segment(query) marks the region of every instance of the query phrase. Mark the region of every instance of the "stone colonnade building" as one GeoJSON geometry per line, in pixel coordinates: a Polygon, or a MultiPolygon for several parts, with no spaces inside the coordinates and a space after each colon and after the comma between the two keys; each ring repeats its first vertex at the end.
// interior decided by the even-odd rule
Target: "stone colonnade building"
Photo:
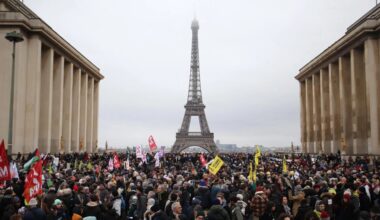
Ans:
{"type": "Polygon", "coordinates": [[[12,153],[28,153],[38,147],[41,152],[47,153],[87,151],[92,152],[97,148],[98,128],[99,84],[103,77],[100,73],[98,68],[65,40],[19,0],[0,0],[0,138],[7,142],[11,83],[12,59],[12,43],[5,39],[6,34],[13,31],[20,32],[24,35],[24,41],[16,44],[15,71],[15,85],[13,119],[13,142],[12,153]]]}
{"type": "Polygon", "coordinates": [[[327,153],[340,151],[346,154],[380,154],[380,35],[380,5],[377,5],[366,14],[348,28],[344,36],[338,40],[319,55],[302,68],[296,78],[300,84],[301,112],[301,140],[303,152],[314,153],[323,152],[327,153]]]}

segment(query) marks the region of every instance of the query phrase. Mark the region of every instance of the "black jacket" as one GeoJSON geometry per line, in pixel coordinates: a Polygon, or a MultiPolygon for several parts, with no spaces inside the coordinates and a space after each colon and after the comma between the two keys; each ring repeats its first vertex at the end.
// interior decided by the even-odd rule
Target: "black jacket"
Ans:
{"type": "Polygon", "coordinates": [[[46,220],[46,216],[42,209],[40,208],[34,207],[36,208],[27,209],[24,215],[24,220],[46,220]]]}

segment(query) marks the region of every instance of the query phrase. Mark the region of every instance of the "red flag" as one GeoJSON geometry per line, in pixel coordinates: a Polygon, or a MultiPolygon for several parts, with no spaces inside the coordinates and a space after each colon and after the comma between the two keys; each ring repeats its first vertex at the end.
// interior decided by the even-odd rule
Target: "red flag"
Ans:
{"type": "Polygon", "coordinates": [[[149,135],[148,142],[150,147],[150,151],[152,152],[157,149],[157,146],[154,140],[152,134],[150,137],[149,135]]]}
{"type": "Polygon", "coordinates": [[[34,163],[33,167],[30,169],[26,177],[25,181],[24,194],[25,202],[28,204],[30,200],[31,199],[42,193],[42,165],[43,161],[39,160],[38,162],[34,163]]]}
{"type": "Polygon", "coordinates": [[[121,163],[120,165],[120,161],[117,154],[115,152],[113,160],[114,164],[114,168],[118,169],[119,167],[120,169],[121,163]]]}
{"type": "Polygon", "coordinates": [[[4,141],[3,139],[0,145],[0,181],[11,180],[10,165],[5,149],[4,141]]]}
{"type": "Polygon", "coordinates": [[[202,167],[204,167],[208,164],[207,163],[206,159],[205,159],[203,154],[200,155],[200,160],[202,167]]]}

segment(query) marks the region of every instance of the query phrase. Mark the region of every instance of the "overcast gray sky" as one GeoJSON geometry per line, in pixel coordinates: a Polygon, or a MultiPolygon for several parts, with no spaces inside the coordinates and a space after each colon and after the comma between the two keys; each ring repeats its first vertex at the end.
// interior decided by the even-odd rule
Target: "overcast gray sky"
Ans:
{"type": "Polygon", "coordinates": [[[234,143],[242,146],[260,144],[266,146],[288,146],[292,140],[297,146],[300,142],[299,84],[294,78],[300,68],[341,37],[349,26],[375,5],[375,0],[233,0],[185,0],[25,0],[24,3],[28,6],[65,39],[100,68],[105,78],[101,83],[100,95],[99,136],[99,146],[104,146],[106,139],[111,146],[122,147],[140,144],[147,145],[148,135],[153,135],[158,145],[171,146],[175,140],[175,135],[181,124],[185,109],[190,69],[191,35],[190,25],[195,13],[200,25],[199,37],[201,84],[207,119],[211,130],[222,143],[234,143]]]}

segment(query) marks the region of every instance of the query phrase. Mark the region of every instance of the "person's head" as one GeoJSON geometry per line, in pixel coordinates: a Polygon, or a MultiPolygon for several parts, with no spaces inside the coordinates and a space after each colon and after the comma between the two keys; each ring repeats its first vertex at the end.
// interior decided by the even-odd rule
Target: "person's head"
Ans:
{"type": "Polygon", "coordinates": [[[20,208],[21,206],[21,201],[19,197],[16,196],[12,198],[12,202],[13,204],[16,208],[20,208]]]}
{"type": "Polygon", "coordinates": [[[318,200],[315,205],[315,210],[320,212],[325,210],[325,205],[322,200],[318,200]]]}
{"type": "Polygon", "coordinates": [[[349,203],[351,198],[351,196],[347,193],[346,192],[343,196],[343,202],[345,203],[349,203]]]}
{"type": "Polygon", "coordinates": [[[287,205],[288,203],[288,198],[286,196],[282,196],[282,200],[281,201],[282,205],[287,205]]]}
{"type": "Polygon", "coordinates": [[[93,202],[97,202],[98,200],[98,196],[95,194],[91,194],[90,197],[90,201],[93,202]]]}
{"type": "Polygon", "coordinates": [[[171,207],[173,212],[173,214],[181,214],[182,212],[182,207],[180,203],[178,202],[174,202],[171,207]]]}
{"type": "Polygon", "coordinates": [[[203,210],[199,210],[201,211],[197,211],[195,216],[195,220],[204,220],[205,218],[205,214],[203,210]]]}
{"type": "Polygon", "coordinates": [[[320,191],[320,187],[321,187],[319,184],[315,184],[314,186],[314,190],[318,193],[320,191]]]}
{"type": "Polygon", "coordinates": [[[29,205],[31,208],[37,207],[38,203],[36,198],[32,198],[31,200],[30,198],[29,205]]]}
{"type": "Polygon", "coordinates": [[[277,220],[291,220],[291,216],[287,214],[283,213],[279,216],[278,216],[277,220]]]}
{"type": "Polygon", "coordinates": [[[170,201],[176,201],[178,199],[178,195],[175,193],[171,193],[170,197],[170,201]]]}
{"type": "Polygon", "coordinates": [[[213,205],[209,210],[207,215],[207,219],[210,220],[230,220],[229,214],[227,212],[222,206],[218,205],[213,205]]]}
{"type": "Polygon", "coordinates": [[[55,199],[53,205],[54,208],[57,209],[61,209],[63,206],[63,204],[61,200],[59,199],[55,199]]]}

